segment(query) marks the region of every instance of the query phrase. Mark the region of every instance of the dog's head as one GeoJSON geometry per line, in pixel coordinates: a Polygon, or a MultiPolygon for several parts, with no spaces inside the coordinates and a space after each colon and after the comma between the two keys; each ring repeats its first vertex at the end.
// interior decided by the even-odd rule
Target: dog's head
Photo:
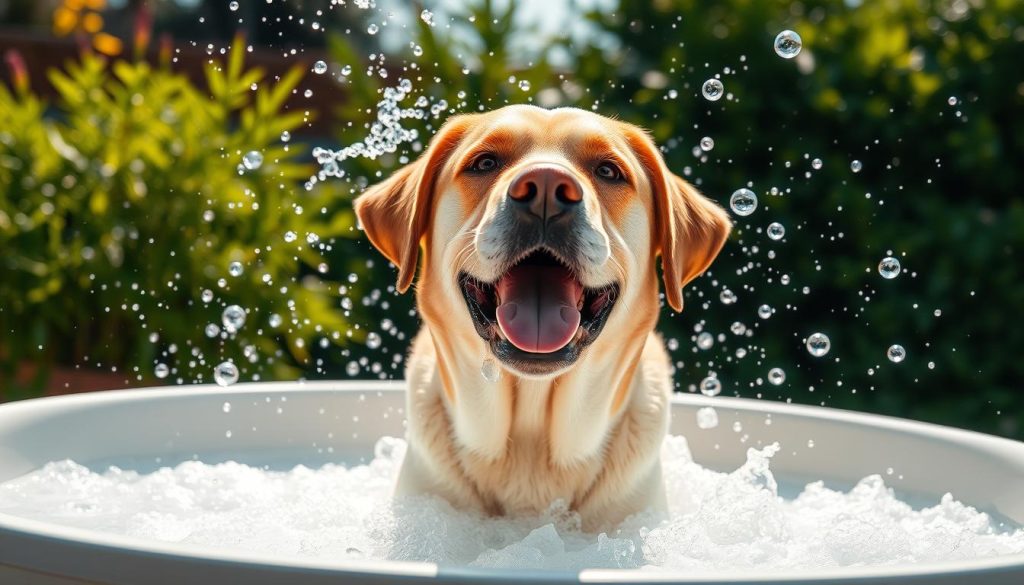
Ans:
{"type": "Polygon", "coordinates": [[[555,375],[571,367],[589,347],[600,339],[609,350],[624,341],[624,335],[646,334],[656,322],[659,304],[655,258],[660,254],[666,301],[676,312],[683,308],[682,286],[708,268],[729,235],[730,222],[725,212],[667,169],[660,154],[648,136],[637,127],[574,108],[547,110],[531,106],[510,106],[488,113],[457,116],[445,123],[423,155],[356,199],[356,212],[371,242],[398,267],[398,291],[405,291],[412,284],[422,247],[422,271],[417,288],[420,311],[436,335],[439,330],[456,343],[485,346],[506,368],[531,378],[555,375]]]}

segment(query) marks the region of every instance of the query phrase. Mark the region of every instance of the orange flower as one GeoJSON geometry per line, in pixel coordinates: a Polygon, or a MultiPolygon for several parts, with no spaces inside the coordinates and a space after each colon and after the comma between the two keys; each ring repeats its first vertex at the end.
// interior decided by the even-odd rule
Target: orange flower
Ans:
{"type": "Polygon", "coordinates": [[[98,52],[110,56],[115,56],[120,54],[123,48],[122,42],[119,38],[104,32],[100,32],[93,37],[93,45],[98,52]]]}
{"type": "Polygon", "coordinates": [[[53,29],[55,34],[59,36],[64,36],[71,33],[78,23],[78,13],[63,6],[56,9],[53,16],[53,29]]]}

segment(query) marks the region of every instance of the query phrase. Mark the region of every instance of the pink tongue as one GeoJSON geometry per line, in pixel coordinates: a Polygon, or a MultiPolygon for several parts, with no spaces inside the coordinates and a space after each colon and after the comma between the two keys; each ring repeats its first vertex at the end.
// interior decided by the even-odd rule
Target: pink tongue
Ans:
{"type": "Polygon", "coordinates": [[[582,293],[582,287],[565,268],[558,266],[521,266],[512,269],[497,282],[497,293],[503,304],[497,307],[496,315],[501,331],[512,344],[521,350],[534,353],[549,353],[561,349],[574,337],[582,317],[576,308],[578,299],[582,293]]]}

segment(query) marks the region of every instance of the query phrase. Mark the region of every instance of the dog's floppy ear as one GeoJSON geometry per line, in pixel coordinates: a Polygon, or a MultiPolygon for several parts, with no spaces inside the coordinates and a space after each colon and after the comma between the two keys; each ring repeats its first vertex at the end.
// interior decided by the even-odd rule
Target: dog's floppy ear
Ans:
{"type": "Polygon", "coordinates": [[[467,128],[466,116],[459,116],[451,119],[437,132],[427,150],[415,161],[401,168],[384,181],[367,189],[354,202],[355,211],[371,243],[398,268],[397,290],[405,293],[414,279],[421,241],[427,231],[431,216],[436,177],[451,152],[458,143],[467,128]]]}
{"type": "Polygon", "coordinates": [[[654,237],[656,252],[660,253],[666,299],[671,308],[678,312],[683,308],[682,287],[706,270],[721,250],[731,229],[731,221],[724,210],[683,179],[668,170],[661,155],[649,137],[641,131],[631,128],[627,135],[632,148],[647,171],[653,191],[655,212],[654,237]]]}

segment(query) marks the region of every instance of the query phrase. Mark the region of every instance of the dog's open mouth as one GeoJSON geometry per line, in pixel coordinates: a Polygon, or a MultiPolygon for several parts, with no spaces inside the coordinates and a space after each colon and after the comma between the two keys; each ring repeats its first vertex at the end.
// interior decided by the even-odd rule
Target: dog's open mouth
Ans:
{"type": "Polygon", "coordinates": [[[547,251],[542,249],[533,252],[518,262],[492,283],[482,282],[465,273],[460,275],[459,282],[478,333],[490,346],[498,358],[528,373],[547,373],[574,361],[581,350],[598,336],[616,301],[618,290],[617,283],[593,289],[584,287],[571,268],[547,251]]]}

